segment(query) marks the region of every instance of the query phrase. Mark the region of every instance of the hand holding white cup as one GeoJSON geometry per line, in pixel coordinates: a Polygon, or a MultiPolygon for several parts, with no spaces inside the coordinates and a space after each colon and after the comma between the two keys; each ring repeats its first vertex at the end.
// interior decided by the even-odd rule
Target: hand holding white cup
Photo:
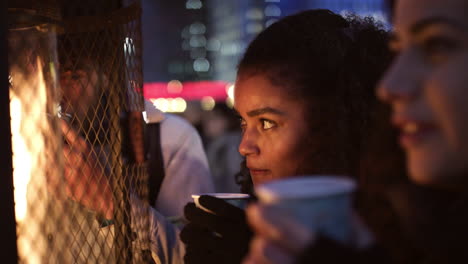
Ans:
{"type": "Polygon", "coordinates": [[[352,241],[352,194],[356,187],[355,182],[349,178],[338,176],[301,176],[275,181],[258,186],[256,191],[260,204],[279,209],[289,214],[304,226],[314,232],[325,236],[336,241],[346,244],[352,241]]]}

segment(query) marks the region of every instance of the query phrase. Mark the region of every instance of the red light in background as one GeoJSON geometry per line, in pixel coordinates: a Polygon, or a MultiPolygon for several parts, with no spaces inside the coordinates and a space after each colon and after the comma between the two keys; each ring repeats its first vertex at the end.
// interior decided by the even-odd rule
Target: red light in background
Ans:
{"type": "Polygon", "coordinates": [[[146,99],[159,98],[175,98],[180,97],[188,101],[193,100],[200,100],[204,97],[208,96],[212,97],[215,101],[225,101],[227,97],[227,88],[231,83],[223,81],[198,81],[196,82],[186,82],[182,83],[182,89],[179,90],[179,92],[175,92],[174,89],[168,89],[169,82],[158,82],[144,83],[144,95],[146,99]]]}

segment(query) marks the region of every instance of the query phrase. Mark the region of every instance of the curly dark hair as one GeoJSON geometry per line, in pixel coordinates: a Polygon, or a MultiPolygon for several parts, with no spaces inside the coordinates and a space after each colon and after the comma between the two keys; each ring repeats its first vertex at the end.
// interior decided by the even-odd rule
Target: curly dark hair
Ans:
{"type": "MultiPolygon", "coordinates": [[[[374,93],[374,87],[391,59],[387,46],[388,35],[382,26],[369,17],[363,18],[353,15],[343,17],[328,10],[319,9],[305,11],[282,19],[273,24],[258,35],[250,44],[238,66],[238,81],[256,75],[262,75],[268,78],[272,84],[288,90],[289,99],[296,100],[306,106],[306,120],[310,134],[306,141],[308,152],[304,157],[304,165],[296,174],[336,174],[357,175],[359,171],[359,163],[360,153],[368,134],[374,108],[377,103],[374,93]]],[[[239,181],[249,184],[249,176],[244,174],[239,181]]]]}

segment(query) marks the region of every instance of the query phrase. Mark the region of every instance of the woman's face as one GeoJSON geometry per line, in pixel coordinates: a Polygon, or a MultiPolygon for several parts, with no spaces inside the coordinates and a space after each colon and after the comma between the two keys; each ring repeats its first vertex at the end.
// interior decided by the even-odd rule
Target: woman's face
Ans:
{"type": "Polygon", "coordinates": [[[241,117],[241,125],[243,132],[242,140],[239,146],[239,151],[246,159],[247,165],[255,185],[276,179],[295,176],[302,163],[305,150],[304,142],[307,135],[307,126],[305,121],[304,108],[303,104],[295,100],[288,99],[288,91],[283,87],[273,85],[268,79],[261,75],[254,75],[250,77],[237,79],[235,93],[235,108],[241,117]]]}
{"type": "Polygon", "coordinates": [[[414,182],[455,188],[464,179],[459,176],[468,173],[468,15],[468,2],[461,0],[401,0],[397,2],[394,24],[395,38],[390,45],[398,54],[392,66],[385,75],[378,89],[378,97],[392,105],[393,111],[392,121],[401,131],[400,142],[406,151],[409,173],[414,182]]]}

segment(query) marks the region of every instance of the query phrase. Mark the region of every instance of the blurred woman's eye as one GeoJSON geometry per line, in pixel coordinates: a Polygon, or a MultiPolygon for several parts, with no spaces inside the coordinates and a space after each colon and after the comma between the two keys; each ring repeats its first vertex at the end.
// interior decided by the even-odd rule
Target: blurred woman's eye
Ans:
{"type": "Polygon", "coordinates": [[[434,63],[440,63],[445,61],[451,53],[457,50],[458,45],[455,40],[453,40],[447,37],[442,37],[436,36],[438,37],[431,37],[426,39],[422,44],[422,48],[425,54],[430,61],[434,63]]]}
{"type": "Polygon", "coordinates": [[[276,126],[276,123],[270,120],[266,119],[261,119],[262,127],[265,130],[267,130],[272,128],[276,126]]]}
{"type": "Polygon", "coordinates": [[[401,43],[398,37],[395,33],[392,33],[390,36],[390,38],[388,44],[388,48],[392,54],[392,55],[397,56],[401,50],[401,43]]]}
{"type": "Polygon", "coordinates": [[[76,81],[80,79],[81,77],[82,76],[76,73],[73,73],[71,76],[72,79],[76,81]]]}
{"type": "Polygon", "coordinates": [[[243,118],[239,117],[240,123],[240,127],[242,131],[245,131],[247,125],[245,120],[243,118]]]}

